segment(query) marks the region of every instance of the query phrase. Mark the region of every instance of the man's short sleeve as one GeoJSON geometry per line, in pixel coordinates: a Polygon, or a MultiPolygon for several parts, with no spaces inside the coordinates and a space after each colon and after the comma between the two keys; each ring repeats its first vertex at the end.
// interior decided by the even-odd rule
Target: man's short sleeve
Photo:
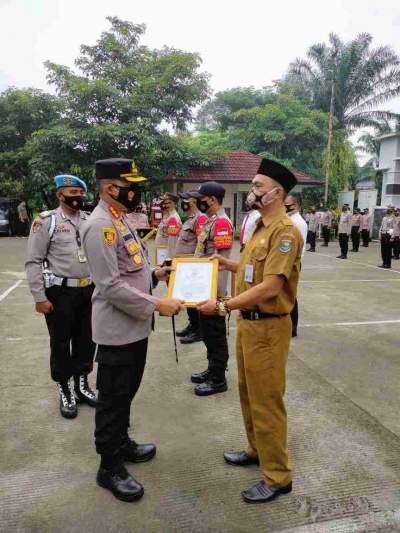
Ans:
{"type": "Polygon", "coordinates": [[[276,229],[271,239],[271,247],[269,252],[266,257],[263,274],[263,278],[270,275],[282,275],[288,280],[291,274],[293,267],[297,260],[300,260],[303,241],[299,230],[294,226],[285,225],[276,229]]]}
{"type": "Polygon", "coordinates": [[[198,216],[195,224],[195,228],[194,228],[196,236],[199,236],[201,232],[201,226],[207,222],[208,218],[205,214],[202,214],[198,216]]]}
{"type": "Polygon", "coordinates": [[[219,250],[224,249],[231,249],[233,241],[233,234],[232,227],[229,221],[225,218],[218,218],[214,224],[213,239],[215,249],[219,250]]]}
{"type": "Polygon", "coordinates": [[[168,220],[167,227],[167,233],[169,237],[174,237],[178,235],[179,234],[181,225],[175,216],[171,216],[168,220]]]}

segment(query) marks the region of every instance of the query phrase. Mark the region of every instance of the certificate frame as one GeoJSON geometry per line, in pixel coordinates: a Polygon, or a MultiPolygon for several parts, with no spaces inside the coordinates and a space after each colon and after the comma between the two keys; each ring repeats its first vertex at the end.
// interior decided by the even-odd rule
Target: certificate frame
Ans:
{"type": "Polygon", "coordinates": [[[168,250],[168,246],[158,245],[155,248],[155,266],[162,266],[167,256],[168,250]]]}
{"type": "MultiPolygon", "coordinates": [[[[173,270],[171,273],[168,285],[168,292],[167,294],[169,298],[177,298],[174,295],[174,290],[176,286],[176,274],[178,266],[179,265],[198,263],[205,263],[212,264],[211,275],[211,279],[209,282],[210,288],[210,292],[207,299],[217,299],[218,279],[218,266],[219,262],[217,257],[213,259],[207,258],[199,258],[191,256],[191,257],[174,257],[172,265],[173,270]]],[[[183,305],[188,308],[193,308],[197,307],[198,302],[196,301],[184,300],[183,305]]]]}

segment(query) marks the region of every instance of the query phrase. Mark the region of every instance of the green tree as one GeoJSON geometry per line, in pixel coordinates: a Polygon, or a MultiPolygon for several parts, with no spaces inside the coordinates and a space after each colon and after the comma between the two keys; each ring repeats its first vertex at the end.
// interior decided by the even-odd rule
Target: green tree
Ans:
{"type": "Polygon", "coordinates": [[[294,82],[303,86],[303,97],[307,99],[313,108],[329,111],[333,84],[334,108],[334,115],[339,129],[378,125],[381,120],[390,119],[395,115],[387,111],[382,111],[378,109],[380,105],[400,94],[400,59],[393,49],[387,46],[371,48],[372,38],[371,34],[363,33],[348,42],[343,42],[336,34],[330,34],[328,44],[324,43],[315,44],[308,49],[307,59],[297,59],[290,65],[286,80],[294,82]]]}

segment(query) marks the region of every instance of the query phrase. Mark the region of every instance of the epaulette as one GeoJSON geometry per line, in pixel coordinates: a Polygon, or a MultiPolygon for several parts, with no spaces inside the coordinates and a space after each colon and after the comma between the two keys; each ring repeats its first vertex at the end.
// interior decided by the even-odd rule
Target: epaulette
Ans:
{"type": "Polygon", "coordinates": [[[39,217],[43,219],[50,217],[56,210],[46,210],[48,211],[44,211],[39,214],[39,217]]]}

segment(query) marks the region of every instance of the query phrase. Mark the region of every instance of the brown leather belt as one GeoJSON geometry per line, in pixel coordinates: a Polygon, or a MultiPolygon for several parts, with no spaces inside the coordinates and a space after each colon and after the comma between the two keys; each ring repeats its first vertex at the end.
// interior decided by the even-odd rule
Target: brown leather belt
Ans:
{"type": "Polygon", "coordinates": [[[257,320],[269,318],[278,318],[283,317],[288,315],[288,313],[282,314],[260,313],[262,312],[252,311],[240,310],[241,317],[247,320],[257,320]]]}

